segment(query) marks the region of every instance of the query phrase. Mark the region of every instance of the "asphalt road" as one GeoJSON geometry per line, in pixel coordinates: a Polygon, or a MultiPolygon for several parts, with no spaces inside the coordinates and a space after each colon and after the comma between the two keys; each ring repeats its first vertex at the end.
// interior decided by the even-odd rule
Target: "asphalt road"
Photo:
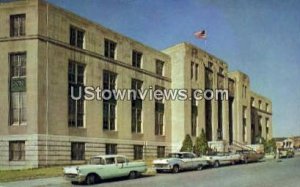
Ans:
{"type": "MultiPolygon", "coordinates": [[[[283,159],[279,162],[275,160],[264,161],[256,163],[245,164],[230,166],[225,166],[215,169],[207,169],[200,171],[188,171],[177,174],[171,174],[167,173],[149,177],[145,177],[133,180],[122,179],[107,181],[92,186],[105,186],[109,187],[120,186],[120,187],[133,186],[154,187],[152,186],[163,187],[183,187],[181,186],[190,187],[202,187],[267,187],[295,187],[300,186],[300,157],[299,156],[289,159],[283,159]]],[[[0,187],[11,187],[20,186],[24,187],[31,186],[37,186],[41,187],[46,186],[53,186],[68,187],[73,186],[61,177],[55,177],[57,178],[40,179],[28,181],[24,181],[5,183],[0,184],[0,187]]],[[[87,185],[73,185],[77,187],[85,186],[87,185]]]]}

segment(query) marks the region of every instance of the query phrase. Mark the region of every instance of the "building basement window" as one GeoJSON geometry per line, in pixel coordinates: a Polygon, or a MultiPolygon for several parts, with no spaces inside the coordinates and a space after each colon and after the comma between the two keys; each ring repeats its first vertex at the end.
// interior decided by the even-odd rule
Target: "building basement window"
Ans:
{"type": "Polygon", "coordinates": [[[143,158],[143,145],[134,145],[134,160],[142,160],[143,158]]]}
{"type": "Polygon", "coordinates": [[[105,148],[106,152],[106,155],[115,154],[117,154],[117,144],[106,144],[106,148],[105,146],[106,150],[105,148]]]}
{"type": "Polygon", "coordinates": [[[9,144],[9,161],[24,161],[25,159],[25,141],[10,141],[9,144]]]}
{"type": "Polygon", "coordinates": [[[85,143],[81,142],[71,142],[71,160],[85,160],[85,143]]]}

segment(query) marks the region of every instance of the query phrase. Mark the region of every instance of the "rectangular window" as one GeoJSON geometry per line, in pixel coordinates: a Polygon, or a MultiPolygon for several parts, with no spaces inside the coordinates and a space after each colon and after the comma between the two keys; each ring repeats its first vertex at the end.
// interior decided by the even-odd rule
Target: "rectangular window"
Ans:
{"type": "Polygon", "coordinates": [[[11,15],[10,18],[10,36],[12,37],[25,36],[25,25],[26,15],[24,14],[20,14],[18,15],[11,15]]]}
{"type": "Polygon", "coordinates": [[[26,68],[26,53],[13,53],[9,55],[10,63],[10,124],[12,125],[16,125],[25,124],[26,122],[26,68]]]}
{"type": "Polygon", "coordinates": [[[117,144],[106,144],[106,148],[105,146],[106,150],[105,148],[106,152],[106,155],[117,154],[117,144]]]}
{"type": "Polygon", "coordinates": [[[134,160],[142,160],[143,158],[143,145],[134,145],[134,160]]]}
{"type": "Polygon", "coordinates": [[[262,101],[260,99],[258,103],[258,108],[261,109],[262,109],[262,101]]]}
{"type": "Polygon", "coordinates": [[[9,161],[24,161],[25,159],[25,141],[10,141],[9,144],[9,161]]]}
{"type": "Polygon", "coordinates": [[[269,109],[269,106],[267,102],[266,104],[266,108],[265,109],[268,113],[269,109]]]}
{"type": "Polygon", "coordinates": [[[198,80],[198,70],[199,72],[198,68],[199,70],[199,65],[197,64],[195,64],[195,79],[198,80]]]}
{"type": "MultiPolygon", "coordinates": [[[[116,112],[116,108],[117,102],[114,97],[109,99],[103,99],[103,129],[106,130],[116,130],[115,120],[116,116],[115,114],[116,112]]],[[[105,70],[103,72],[103,89],[105,90],[109,90],[113,91],[115,89],[116,83],[117,74],[116,73],[105,70]]]]}
{"type": "Polygon", "coordinates": [[[191,134],[192,136],[196,136],[197,132],[197,125],[198,111],[197,102],[194,96],[195,96],[195,91],[196,90],[192,89],[192,95],[191,99],[192,97],[191,104],[191,134]]]}
{"type": "Polygon", "coordinates": [[[68,85],[69,89],[68,98],[68,121],[69,127],[83,127],[84,125],[84,99],[83,95],[84,85],[84,81],[85,65],[71,61],[70,60],[68,67],[68,85]],[[72,99],[71,95],[73,92],[73,96],[77,97],[81,95],[81,99],[77,100],[72,99]]]}
{"type": "Polygon", "coordinates": [[[107,39],[106,38],[104,44],[105,42],[104,55],[104,56],[112,59],[115,59],[115,52],[117,44],[117,43],[107,39]]]}
{"type": "Polygon", "coordinates": [[[136,51],[132,51],[132,66],[139,68],[141,68],[142,56],[143,54],[140,52],[136,51]]]}
{"type": "Polygon", "coordinates": [[[158,146],[157,149],[157,158],[164,158],[165,156],[165,147],[163,146],[158,146]]]}
{"type": "MultiPolygon", "coordinates": [[[[162,99],[156,99],[155,102],[155,135],[164,135],[164,104],[162,99]]],[[[160,86],[155,86],[155,90],[159,90],[164,91],[164,88],[160,86]]]]}
{"type": "Polygon", "coordinates": [[[164,62],[160,60],[156,60],[156,74],[163,76],[164,64],[164,62]]]}
{"type": "Polygon", "coordinates": [[[84,37],[85,31],[81,29],[77,28],[73,26],[71,26],[70,29],[70,45],[80,48],[83,48],[84,41],[84,37]]]}
{"type": "Polygon", "coordinates": [[[191,62],[191,70],[190,71],[191,75],[191,79],[193,79],[194,75],[194,62],[191,62]]]}
{"type": "Polygon", "coordinates": [[[138,91],[142,89],[142,86],[143,82],[139,80],[135,79],[132,79],[131,86],[134,91],[135,89],[137,93],[136,98],[132,98],[131,105],[132,106],[131,111],[132,127],[131,129],[133,133],[141,133],[142,131],[142,104],[143,104],[139,94],[138,91]]]}
{"type": "Polygon", "coordinates": [[[81,142],[71,142],[71,160],[85,160],[85,143],[81,142]]]}

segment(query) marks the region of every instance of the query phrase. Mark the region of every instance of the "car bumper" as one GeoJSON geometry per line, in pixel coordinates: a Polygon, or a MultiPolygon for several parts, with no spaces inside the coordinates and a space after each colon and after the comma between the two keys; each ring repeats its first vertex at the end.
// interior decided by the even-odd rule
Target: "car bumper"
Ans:
{"type": "Polygon", "coordinates": [[[86,176],[84,175],[70,174],[65,174],[64,176],[65,180],[73,182],[77,182],[80,183],[85,181],[86,176]]]}
{"type": "Polygon", "coordinates": [[[154,168],[157,170],[168,170],[168,171],[172,170],[173,167],[171,165],[165,164],[156,164],[158,165],[154,165],[154,168]]]}

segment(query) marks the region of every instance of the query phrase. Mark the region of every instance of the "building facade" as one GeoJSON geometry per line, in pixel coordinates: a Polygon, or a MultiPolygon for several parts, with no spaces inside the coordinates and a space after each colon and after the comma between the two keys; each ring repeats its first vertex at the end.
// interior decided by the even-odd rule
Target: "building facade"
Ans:
{"type": "Polygon", "coordinates": [[[225,62],[190,44],[182,43],[161,51],[156,50],[143,44],[46,2],[41,0],[26,0],[0,3],[0,60],[1,64],[0,75],[0,104],[0,163],[1,169],[12,169],[29,168],[52,165],[81,164],[92,156],[100,154],[123,154],[132,159],[140,159],[162,157],[171,151],[178,151],[186,134],[190,134],[195,139],[203,128],[211,145],[226,144],[230,145],[235,141],[250,144],[258,143],[253,135],[268,138],[272,138],[271,101],[251,91],[248,76],[240,72],[228,72],[228,66],[225,62]],[[109,90],[120,89],[188,89],[190,94],[197,89],[229,89],[229,100],[219,101],[215,100],[207,101],[203,100],[199,101],[141,100],[140,98],[128,100],[118,100],[108,99],[87,101],[82,99],[76,101],[71,99],[71,88],[75,88],[75,93],[80,93],[80,87],[91,86],[109,90]],[[268,105],[267,109],[260,108],[259,101],[268,105]],[[252,114],[258,115],[253,121],[254,129],[252,134],[252,114]],[[253,98],[258,104],[251,104],[253,98]]]}

